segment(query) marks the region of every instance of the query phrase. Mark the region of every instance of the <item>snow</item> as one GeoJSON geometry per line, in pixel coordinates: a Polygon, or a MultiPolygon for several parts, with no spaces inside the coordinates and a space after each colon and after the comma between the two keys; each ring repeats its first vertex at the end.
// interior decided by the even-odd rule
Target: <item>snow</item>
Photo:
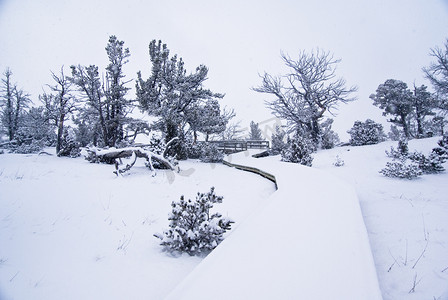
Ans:
{"type": "Polygon", "coordinates": [[[158,171],[156,177],[151,177],[151,172],[141,164],[134,166],[127,176],[119,177],[113,174],[114,167],[110,165],[91,164],[81,158],[73,159],[42,155],[2,154],[0,161],[0,299],[161,299],[173,289],[203,258],[186,256],[173,257],[163,252],[158,240],[152,235],[168,228],[168,215],[171,210],[171,202],[178,199],[182,194],[193,199],[198,191],[205,192],[215,185],[217,195],[224,195],[224,202],[215,206],[222,214],[240,222],[275,189],[274,185],[254,174],[237,172],[223,165],[198,163],[193,161],[181,162],[182,172],[158,171]]]}
{"type": "MultiPolygon", "coordinates": [[[[448,196],[448,171],[435,175],[425,175],[413,181],[387,178],[378,173],[390,159],[384,153],[397,142],[385,142],[377,145],[339,147],[314,154],[313,168],[279,162],[279,156],[255,159],[247,152],[232,156],[230,162],[254,166],[276,176],[278,187],[260,176],[218,164],[206,164],[191,160],[180,163],[181,172],[159,171],[154,178],[140,160],[123,178],[113,175],[114,166],[89,163],[81,158],[73,159],[42,155],[0,154],[0,299],[188,299],[192,298],[235,299],[405,299],[448,299],[448,196]],[[223,195],[225,200],[214,209],[235,221],[225,239],[208,257],[173,256],[163,252],[158,240],[152,235],[168,228],[171,203],[182,195],[193,199],[197,192],[205,192],[215,185],[217,195],[223,195]],[[346,163],[340,167],[334,167],[337,155],[346,163]]],[[[439,138],[409,141],[409,150],[428,154],[439,138]]]]}
{"type": "MultiPolygon", "coordinates": [[[[353,147],[342,147],[317,153],[313,162],[314,167],[330,172],[355,187],[360,203],[368,232],[382,293],[384,299],[435,299],[444,300],[448,299],[448,232],[448,171],[435,175],[424,175],[415,180],[393,179],[382,176],[378,171],[382,169],[390,159],[385,155],[385,151],[397,146],[397,142],[388,141],[376,145],[353,147]],[[337,155],[345,161],[345,165],[337,168],[331,165],[337,155]],[[409,293],[414,285],[414,277],[418,283],[413,293],[409,293]]],[[[409,141],[409,152],[420,151],[426,155],[436,146],[440,137],[409,141]]],[[[445,169],[448,169],[448,163],[444,163],[445,169]]]]}
{"type": "Polygon", "coordinates": [[[250,151],[229,156],[227,160],[236,164],[254,167],[274,175],[279,189],[265,203],[246,220],[216,249],[171,293],[167,299],[208,299],[212,294],[214,299],[381,299],[377,278],[371,252],[356,193],[352,187],[333,176],[321,171],[296,164],[284,163],[268,159],[256,159],[251,157],[250,151]]]}

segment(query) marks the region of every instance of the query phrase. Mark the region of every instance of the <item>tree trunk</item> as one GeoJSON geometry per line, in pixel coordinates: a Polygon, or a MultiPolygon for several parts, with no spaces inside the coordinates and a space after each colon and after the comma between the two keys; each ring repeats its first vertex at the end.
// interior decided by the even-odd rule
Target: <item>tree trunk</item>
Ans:
{"type": "Polygon", "coordinates": [[[56,154],[58,155],[61,149],[62,143],[63,134],[64,124],[65,115],[63,114],[61,114],[59,118],[58,125],[57,135],[56,150],[56,154]]]}

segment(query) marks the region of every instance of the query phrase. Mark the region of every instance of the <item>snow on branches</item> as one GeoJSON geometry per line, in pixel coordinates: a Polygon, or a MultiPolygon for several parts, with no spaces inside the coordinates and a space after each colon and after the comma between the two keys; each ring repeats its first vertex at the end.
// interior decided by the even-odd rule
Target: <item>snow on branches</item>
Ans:
{"type": "Polygon", "coordinates": [[[179,201],[172,201],[172,211],[169,216],[170,223],[169,228],[162,234],[158,233],[153,236],[161,240],[161,245],[168,251],[173,253],[178,252],[185,252],[191,255],[207,254],[212,250],[224,239],[223,234],[230,228],[233,221],[217,212],[212,214],[210,211],[215,203],[222,203],[223,197],[215,194],[213,186],[208,193],[198,193],[195,200],[186,199],[182,195],[179,201]]]}
{"type": "Polygon", "coordinates": [[[166,158],[166,152],[170,145],[178,139],[177,137],[167,143],[163,152],[159,154],[153,151],[147,150],[142,147],[133,147],[119,148],[99,149],[94,147],[86,149],[88,154],[86,158],[88,161],[96,163],[101,162],[113,164],[115,165],[115,170],[114,172],[117,176],[130,170],[134,165],[138,157],[139,158],[146,158],[148,168],[153,172],[153,177],[155,174],[154,162],[166,169],[175,170],[176,168],[174,163],[168,158],[166,158]],[[121,158],[131,158],[131,163],[121,166],[121,158]]]}

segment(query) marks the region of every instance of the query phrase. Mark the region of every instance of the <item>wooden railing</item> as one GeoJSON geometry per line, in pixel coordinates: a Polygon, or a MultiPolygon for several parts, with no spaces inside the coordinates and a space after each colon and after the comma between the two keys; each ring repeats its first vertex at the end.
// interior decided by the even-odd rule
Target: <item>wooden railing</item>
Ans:
{"type": "Polygon", "coordinates": [[[230,140],[228,141],[211,141],[208,143],[212,143],[217,145],[218,149],[226,153],[233,153],[243,151],[245,151],[249,149],[268,149],[269,147],[269,141],[259,140],[230,140]]]}

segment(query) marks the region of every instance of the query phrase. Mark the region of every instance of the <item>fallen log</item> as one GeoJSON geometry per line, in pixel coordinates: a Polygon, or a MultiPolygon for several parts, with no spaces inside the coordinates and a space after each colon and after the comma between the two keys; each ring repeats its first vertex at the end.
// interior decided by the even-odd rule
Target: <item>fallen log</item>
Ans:
{"type": "Polygon", "coordinates": [[[87,149],[88,155],[88,160],[92,162],[103,162],[114,163],[116,169],[114,172],[117,176],[130,170],[135,163],[138,158],[143,158],[147,160],[147,165],[153,173],[155,170],[153,161],[156,161],[168,169],[175,171],[176,169],[175,165],[171,163],[168,159],[160,155],[144,149],[140,147],[129,147],[125,148],[115,149],[117,148],[103,149],[91,148],[87,149]],[[122,158],[130,158],[134,157],[132,163],[128,164],[124,167],[120,167],[122,158]]]}

